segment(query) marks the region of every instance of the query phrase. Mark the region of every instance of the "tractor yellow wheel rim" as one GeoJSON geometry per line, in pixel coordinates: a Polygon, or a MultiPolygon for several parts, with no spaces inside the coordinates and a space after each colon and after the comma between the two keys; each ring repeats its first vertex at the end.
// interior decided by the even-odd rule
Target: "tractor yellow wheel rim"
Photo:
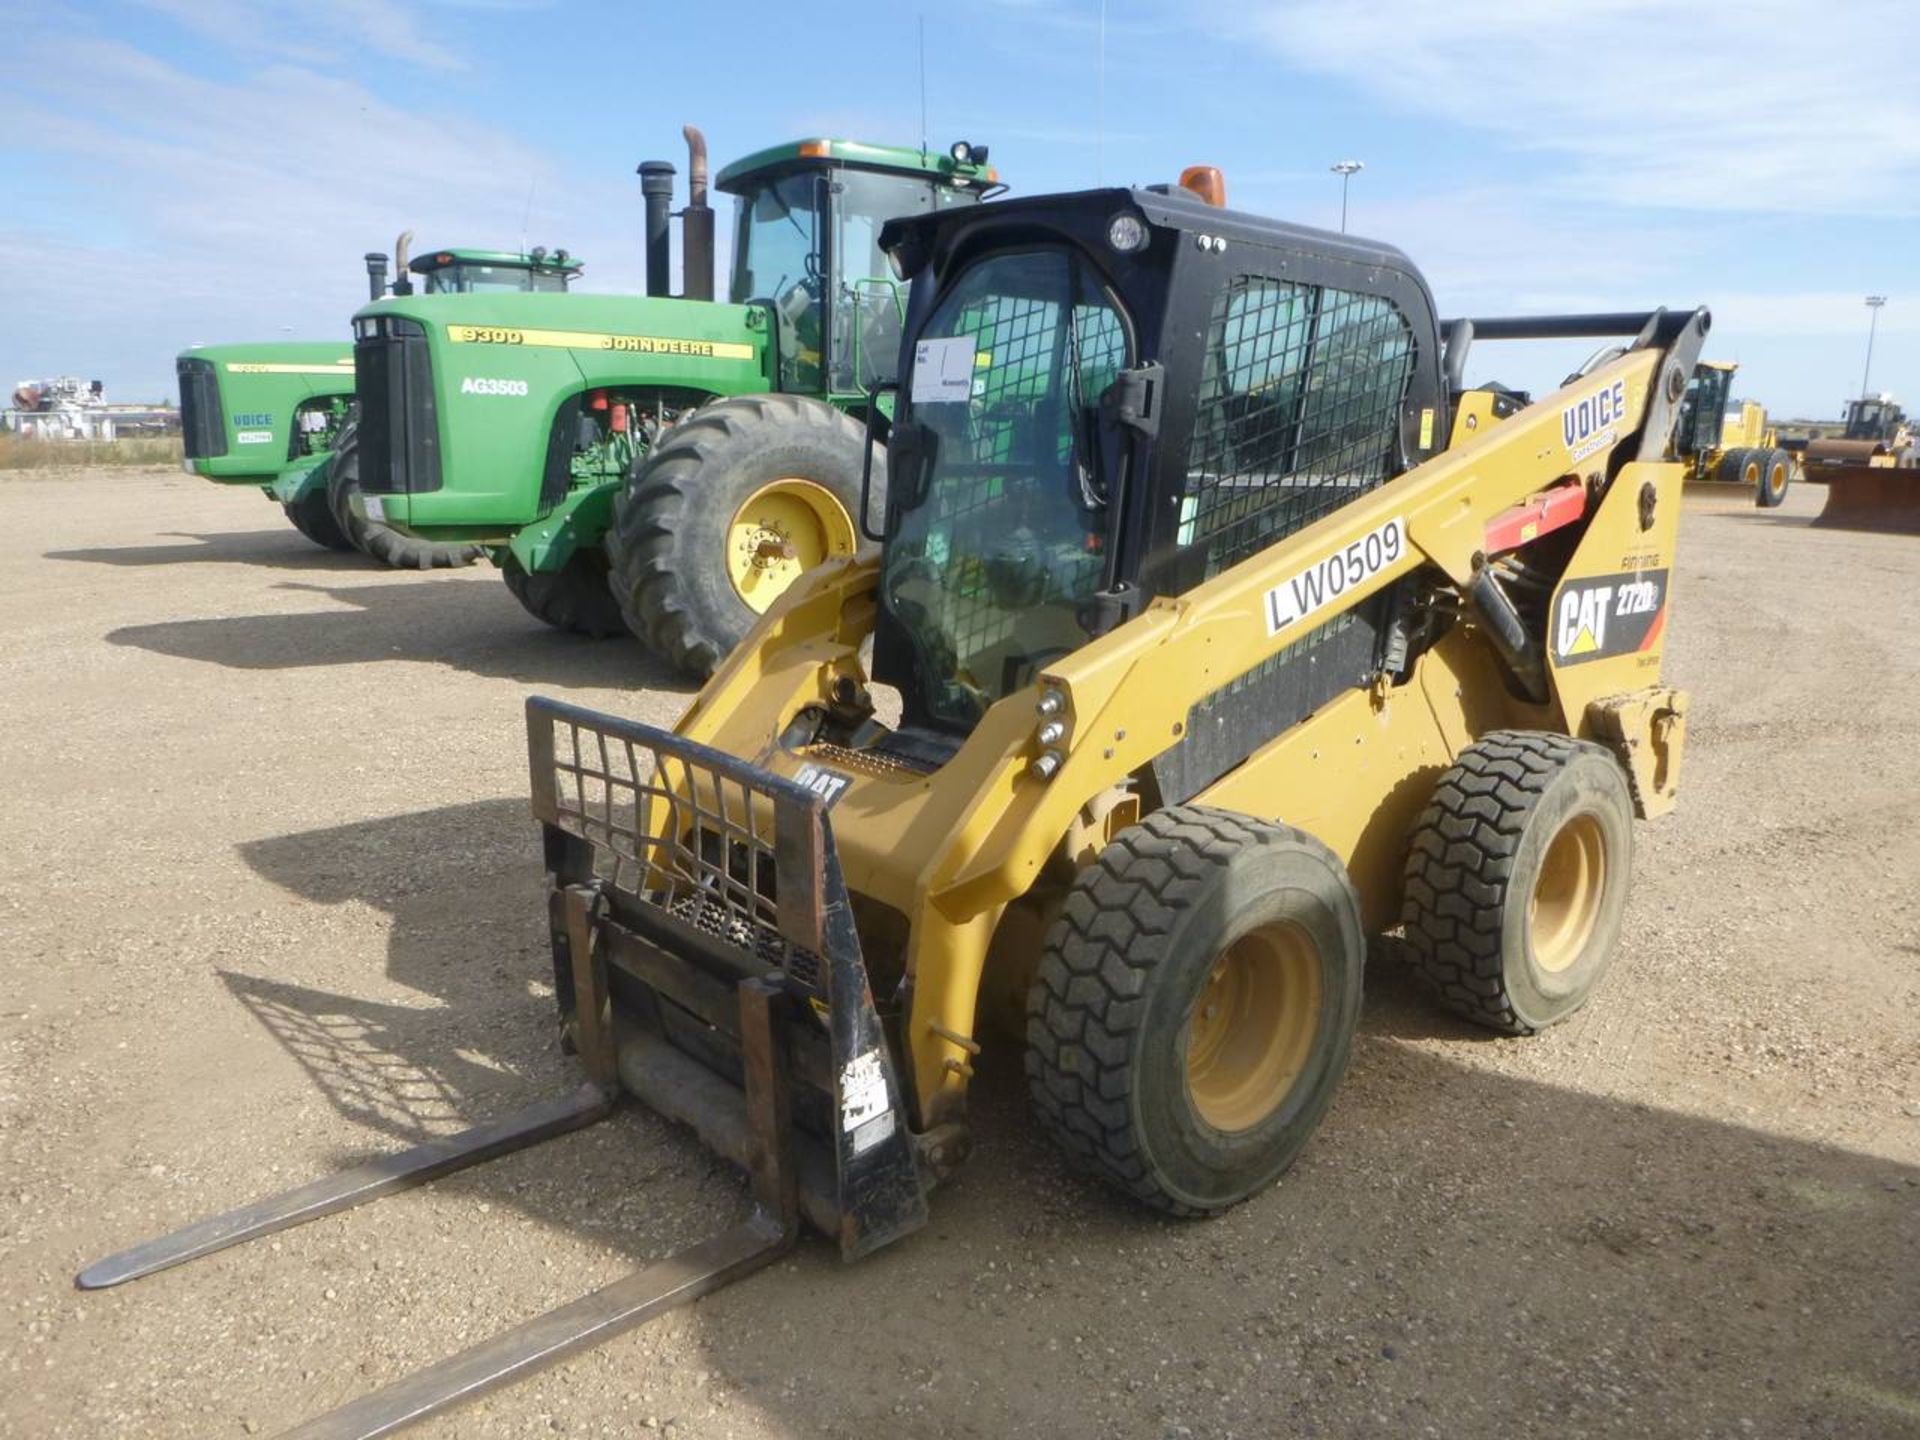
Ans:
{"type": "Polygon", "coordinates": [[[1761,477],[1762,469],[1758,462],[1749,460],[1742,467],[1742,482],[1751,485],[1758,483],[1761,477]]]}
{"type": "Polygon", "coordinates": [[[1188,1091],[1199,1117],[1220,1131],[1241,1133],[1264,1121],[1281,1105],[1306,1066],[1318,1027],[1322,1000],[1321,968],[1316,947],[1303,929],[1288,922],[1253,930],[1230,944],[1215,960],[1195,1003],[1190,1026],[1187,1061],[1188,1091]]]}
{"type": "Polygon", "coordinates": [[[852,517],[832,492],[810,481],[792,477],[775,480],[757,490],[734,514],[727,529],[727,573],[737,595],[755,614],[763,613],[801,573],[829,559],[853,555],[857,544],[852,517]]]}
{"type": "Polygon", "coordinates": [[[1595,930],[1606,881],[1606,838],[1597,817],[1581,814],[1566,822],[1549,844],[1530,897],[1528,913],[1531,951],[1536,964],[1546,972],[1562,972],[1578,959],[1595,930]]]}

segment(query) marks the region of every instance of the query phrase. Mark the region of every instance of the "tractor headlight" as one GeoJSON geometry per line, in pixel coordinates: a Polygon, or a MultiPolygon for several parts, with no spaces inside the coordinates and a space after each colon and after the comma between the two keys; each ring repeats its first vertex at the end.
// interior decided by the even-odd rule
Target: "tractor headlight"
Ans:
{"type": "Polygon", "coordinates": [[[1110,219],[1107,231],[1108,242],[1113,249],[1122,253],[1130,253],[1145,247],[1149,237],[1146,225],[1139,215],[1124,210],[1110,219]]]}
{"type": "Polygon", "coordinates": [[[909,278],[908,260],[903,246],[897,246],[886,251],[889,267],[897,281],[906,282],[909,278]]]}

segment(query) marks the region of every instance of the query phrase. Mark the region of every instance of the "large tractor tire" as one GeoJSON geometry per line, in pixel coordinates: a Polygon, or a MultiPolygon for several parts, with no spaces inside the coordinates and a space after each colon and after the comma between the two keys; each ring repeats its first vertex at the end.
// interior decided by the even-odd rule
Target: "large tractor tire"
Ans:
{"type": "Polygon", "coordinates": [[[316,487],[299,499],[282,505],[287,518],[302,535],[322,547],[337,551],[352,551],[355,547],[353,541],[340,527],[328,502],[328,497],[324,487],[316,487]]]}
{"type": "Polygon", "coordinates": [[[407,535],[390,526],[355,513],[350,501],[360,493],[357,420],[349,417],[336,434],[325,497],[336,524],[354,548],[390,567],[421,570],[461,567],[472,563],[484,553],[480,545],[468,543],[437,543],[407,535]]]}
{"type": "Polygon", "coordinates": [[[1296,1159],[1327,1109],[1346,1069],[1360,1009],[1365,942],[1358,899],[1343,866],[1325,846],[1303,832],[1224,811],[1184,806],[1164,809],[1122,832],[1076,880],[1047,938],[1028,1000],[1026,1072],[1039,1123],[1070,1157],[1142,1203],[1182,1217],[1218,1213],[1268,1185],[1296,1159]]]}
{"type": "Polygon", "coordinates": [[[1507,1034],[1531,1034],[1566,1018],[1581,1006],[1612,961],[1622,923],[1632,857],[1632,806],[1626,778],[1613,754],[1559,733],[1493,732],[1465,749],[1441,779],[1413,835],[1404,891],[1404,936],[1415,967],[1447,1007],[1468,1020],[1507,1034]]]}
{"type": "Polygon", "coordinates": [[[509,554],[501,569],[507,588],[529,613],[554,628],[598,640],[628,634],[627,626],[609,588],[606,555],[597,549],[577,549],[564,567],[552,572],[528,572],[509,554]]]}
{"type": "Polygon", "coordinates": [[[1715,478],[1721,482],[1742,485],[1757,495],[1764,475],[1767,450],[1751,448],[1735,448],[1725,452],[1719,461],[1715,478]]]}
{"type": "MultiPolygon", "coordinates": [[[[864,436],[861,424],[824,402],[784,394],[714,400],[672,427],[634,468],[616,501],[607,539],[614,593],[633,633],[676,667],[704,679],[800,573],[829,559],[853,554],[859,542],[855,522],[860,496],[864,436]]],[[[875,485],[884,485],[884,461],[875,453],[875,485]]]]}
{"type": "Polygon", "coordinates": [[[1756,504],[1762,508],[1776,508],[1783,503],[1790,487],[1794,462],[1789,452],[1779,449],[1769,449],[1757,452],[1763,459],[1762,475],[1755,491],[1756,504]]]}

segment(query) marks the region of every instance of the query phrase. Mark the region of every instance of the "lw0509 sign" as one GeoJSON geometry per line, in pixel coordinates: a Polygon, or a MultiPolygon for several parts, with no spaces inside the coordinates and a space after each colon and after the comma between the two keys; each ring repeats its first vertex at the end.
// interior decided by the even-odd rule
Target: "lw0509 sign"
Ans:
{"type": "Polygon", "coordinates": [[[1268,635],[1276,635],[1329,605],[1390,567],[1407,552],[1405,518],[1396,516],[1338,551],[1324,557],[1269,590],[1264,598],[1268,635]]]}

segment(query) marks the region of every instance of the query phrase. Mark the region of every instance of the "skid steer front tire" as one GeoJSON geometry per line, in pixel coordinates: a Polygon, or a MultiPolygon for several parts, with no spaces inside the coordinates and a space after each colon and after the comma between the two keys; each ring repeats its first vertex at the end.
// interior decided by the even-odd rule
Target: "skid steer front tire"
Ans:
{"type": "Polygon", "coordinates": [[[1471,1021],[1508,1034],[1531,1034],[1568,1017],[1582,1005],[1613,959],[1624,910],[1632,857],[1632,805],[1626,778],[1614,756],[1600,747],[1562,734],[1506,731],[1491,733],[1464,750],[1442,777],[1413,834],[1404,890],[1404,936],[1415,967],[1447,1008],[1471,1021]]]}
{"type": "Polygon", "coordinates": [[[1170,806],[1122,832],[1076,880],[1048,937],[1028,999],[1026,1071],[1039,1123],[1072,1159],[1150,1207],[1185,1217],[1219,1213],[1271,1183],[1295,1160],[1323,1116],[1346,1070],[1360,1005],[1365,944],[1358,899],[1341,863],[1324,845],[1300,831],[1221,810],[1170,806]]]}
{"type": "Polygon", "coordinates": [[[324,487],[316,487],[299,499],[282,505],[287,518],[302,535],[322,547],[337,551],[352,551],[355,547],[351,539],[340,527],[328,503],[328,498],[324,487]]]}
{"type": "Polygon", "coordinates": [[[527,572],[510,553],[502,564],[502,576],[510,592],[531,615],[554,628],[598,640],[628,634],[622,614],[608,586],[606,557],[603,550],[578,548],[559,571],[527,572]]]}
{"type": "Polygon", "coordinates": [[[1763,472],[1755,493],[1756,504],[1761,508],[1776,508],[1782,504],[1790,487],[1792,467],[1792,457],[1784,450],[1773,449],[1759,452],[1763,460],[1763,472]]]}
{"type": "Polygon", "coordinates": [[[351,501],[360,494],[357,419],[349,418],[337,432],[324,498],[337,526],[353,547],[391,568],[416,569],[456,568],[473,563],[484,552],[478,544],[432,542],[404,534],[390,526],[354,512],[351,501]]]}
{"type": "MultiPolygon", "coordinates": [[[[634,467],[615,504],[607,539],[614,591],[631,631],[671,664],[697,678],[706,678],[792,580],[813,564],[853,553],[859,541],[854,521],[860,499],[864,430],[859,423],[827,403],[803,397],[773,394],[733,397],[710,402],[668,430],[634,467]]],[[[884,488],[884,458],[875,453],[875,490],[884,488]]]]}

